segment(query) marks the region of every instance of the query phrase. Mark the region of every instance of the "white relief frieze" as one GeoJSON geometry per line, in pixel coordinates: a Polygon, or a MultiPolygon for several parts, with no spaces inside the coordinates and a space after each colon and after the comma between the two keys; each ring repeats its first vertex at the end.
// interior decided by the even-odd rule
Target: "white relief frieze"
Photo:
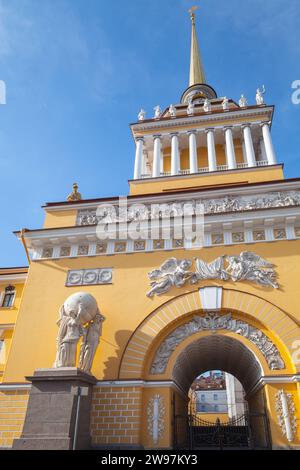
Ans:
{"type": "Polygon", "coordinates": [[[174,257],[167,260],[157,269],[150,271],[148,274],[150,281],[151,289],[147,292],[147,296],[161,295],[167,292],[173,287],[180,288],[188,283],[195,284],[202,280],[215,279],[219,279],[225,281],[230,280],[234,282],[241,281],[248,281],[267,287],[278,288],[277,277],[273,264],[269,262],[253,252],[246,251],[234,256],[230,256],[224,255],[209,263],[199,258],[195,258],[195,271],[190,270],[194,261],[187,259],[178,260],[174,257]]]}
{"type": "Polygon", "coordinates": [[[136,204],[128,205],[128,209],[122,210],[120,214],[118,205],[102,204],[97,209],[84,209],[78,211],[77,220],[77,225],[83,226],[96,224],[100,221],[106,223],[114,223],[120,221],[138,221],[168,217],[180,217],[184,215],[195,215],[199,207],[203,205],[205,215],[212,214],[217,214],[229,212],[237,212],[250,211],[258,209],[268,209],[280,207],[300,206],[300,191],[284,191],[280,192],[268,193],[264,195],[248,196],[237,196],[229,195],[223,198],[207,199],[196,199],[182,202],[178,201],[174,201],[170,203],[154,204],[136,204]]]}
{"type": "Polygon", "coordinates": [[[231,314],[221,316],[211,311],[204,316],[196,316],[189,322],[175,329],[163,342],[156,352],[155,356],[150,369],[150,374],[162,374],[165,372],[170,356],[181,342],[193,334],[202,331],[207,331],[228,330],[244,337],[248,339],[257,346],[265,358],[271,370],[280,370],[285,368],[285,364],[277,348],[271,340],[260,330],[243,321],[233,318],[231,314]]]}

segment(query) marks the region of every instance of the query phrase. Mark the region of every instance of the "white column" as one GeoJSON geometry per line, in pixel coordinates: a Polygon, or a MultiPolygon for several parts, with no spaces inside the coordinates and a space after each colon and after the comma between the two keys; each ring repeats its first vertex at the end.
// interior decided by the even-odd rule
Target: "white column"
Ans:
{"type": "Polygon", "coordinates": [[[206,131],[207,135],[207,141],[208,157],[208,161],[209,171],[216,171],[217,169],[217,164],[216,155],[215,144],[214,133],[213,129],[209,129],[206,131]]]}
{"type": "Polygon", "coordinates": [[[155,135],[154,138],[154,150],[153,163],[152,176],[155,177],[159,177],[160,175],[161,155],[161,136],[159,135],[155,135]]]}
{"type": "Polygon", "coordinates": [[[136,139],[136,151],[135,156],[134,175],[134,179],[140,179],[141,177],[142,164],[143,156],[143,145],[144,141],[142,137],[140,137],[136,139]]]}
{"type": "Polygon", "coordinates": [[[190,173],[197,173],[198,171],[197,151],[196,135],[196,131],[190,131],[189,134],[189,157],[190,169],[190,173]]]}
{"type": "Polygon", "coordinates": [[[262,131],[265,148],[267,158],[269,166],[270,165],[275,165],[277,162],[273,144],[270,131],[269,124],[267,123],[263,123],[262,126],[262,131]]]}
{"type": "Polygon", "coordinates": [[[179,149],[178,134],[176,133],[172,133],[171,136],[171,175],[175,175],[179,174],[180,168],[180,158],[179,149]]]}
{"type": "Polygon", "coordinates": [[[255,155],[252,138],[251,132],[250,125],[244,125],[243,128],[244,141],[245,145],[246,155],[248,167],[252,167],[256,166],[256,162],[255,155]]]}
{"type": "Polygon", "coordinates": [[[237,167],[236,163],[236,159],[233,139],[232,130],[229,126],[228,128],[225,128],[225,132],[226,150],[227,161],[228,169],[234,169],[237,167]]]}

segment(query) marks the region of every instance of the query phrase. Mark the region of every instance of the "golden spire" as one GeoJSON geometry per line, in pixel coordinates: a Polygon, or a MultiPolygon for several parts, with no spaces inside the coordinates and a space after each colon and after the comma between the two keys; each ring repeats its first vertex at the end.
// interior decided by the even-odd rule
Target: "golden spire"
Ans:
{"type": "Polygon", "coordinates": [[[205,83],[205,75],[204,70],[201,59],[196,31],[195,24],[195,12],[198,7],[193,6],[189,11],[192,23],[191,46],[190,69],[189,87],[196,84],[205,83]]]}

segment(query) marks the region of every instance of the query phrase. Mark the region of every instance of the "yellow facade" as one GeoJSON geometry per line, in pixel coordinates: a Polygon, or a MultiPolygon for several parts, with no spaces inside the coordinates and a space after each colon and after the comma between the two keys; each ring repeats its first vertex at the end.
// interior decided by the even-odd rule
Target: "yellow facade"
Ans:
{"type": "MultiPolygon", "coordinates": [[[[30,386],[26,378],[37,369],[52,368],[56,352],[57,321],[59,309],[69,295],[79,291],[93,294],[105,318],[100,344],[93,363],[92,374],[96,377],[91,412],[91,433],[93,446],[129,446],[170,449],[183,446],[187,439],[188,389],[194,379],[201,373],[225,365],[217,349],[214,363],[212,351],[216,344],[232,347],[232,358],[228,362],[226,371],[237,375],[244,386],[253,422],[254,441],[258,447],[267,447],[266,428],[254,420],[260,415],[268,421],[271,448],[300,448],[300,362],[299,341],[300,335],[299,288],[300,266],[300,212],[297,204],[284,204],[222,213],[219,221],[217,211],[205,217],[210,242],[191,250],[186,244],[179,248],[165,244],[161,249],[128,250],[128,240],[124,252],[117,252],[115,244],[111,251],[100,254],[95,251],[97,240],[94,223],[80,224],[77,219],[82,210],[94,209],[100,204],[117,203],[115,197],[108,199],[83,200],[46,204],[44,228],[25,231],[25,242],[33,255],[26,282],[16,284],[16,296],[13,308],[0,310],[0,323],[12,325],[4,331],[5,351],[0,367],[4,378],[0,387],[0,445],[7,448],[21,432],[30,386]],[[151,298],[145,295],[149,289],[149,272],[158,268],[171,257],[179,259],[200,257],[206,264],[223,256],[237,256],[246,251],[254,253],[275,267],[279,284],[279,289],[242,279],[202,279],[195,285],[188,283],[151,298]],[[245,324],[275,348],[284,364],[281,368],[271,368],[265,350],[245,335],[223,328],[195,332],[183,337],[169,355],[165,369],[158,374],[151,369],[158,351],[177,328],[184,327],[196,316],[204,318],[207,313],[200,290],[221,287],[221,305],[216,309],[219,316],[231,315],[234,321],[245,324]],[[69,271],[111,268],[114,276],[111,284],[68,286],[66,282],[69,271]],[[278,391],[283,391],[293,401],[295,408],[290,417],[292,438],[287,438],[278,417],[278,391]],[[252,376],[252,383],[237,366],[239,351],[245,354],[252,376]],[[154,425],[152,413],[153,400],[157,400],[159,426],[156,438],[151,431],[154,425]],[[94,251],[90,248],[82,255],[78,255],[78,246],[94,243],[94,251]],[[202,360],[198,368],[192,365],[196,347],[202,360]],[[233,242],[233,232],[246,231],[241,242],[233,242]],[[222,232],[221,242],[213,244],[213,231],[222,232]],[[62,256],[59,248],[70,248],[68,255],[62,256]],[[264,231],[265,239],[256,238],[255,233],[264,231]]],[[[247,198],[254,194],[266,196],[300,188],[300,180],[284,180],[282,165],[270,163],[264,166],[218,169],[213,172],[131,179],[128,203],[146,203],[185,200],[198,198],[215,199],[230,196],[247,198]]],[[[185,132],[195,127],[194,117],[186,118],[186,103],[172,122],[165,112],[160,120],[148,120],[141,131],[142,123],[132,124],[134,138],[153,135],[155,126],[160,125],[160,132],[185,132]],[[183,115],[190,123],[179,123],[183,115]]],[[[238,105],[232,103],[230,113],[225,115],[218,99],[208,124],[200,104],[198,132],[217,124],[221,129],[233,123],[239,127],[247,119],[238,105]]],[[[259,133],[260,120],[272,119],[273,107],[251,106],[252,124],[259,133]]],[[[197,149],[198,168],[208,167],[208,149],[200,145],[197,149]]],[[[170,145],[163,148],[163,172],[170,172],[172,151],[170,145]]],[[[217,165],[227,165],[224,145],[216,143],[217,165]]],[[[190,151],[186,148],[181,151],[181,170],[189,169],[190,151]]],[[[244,163],[241,141],[234,139],[237,165],[244,163]]]]}

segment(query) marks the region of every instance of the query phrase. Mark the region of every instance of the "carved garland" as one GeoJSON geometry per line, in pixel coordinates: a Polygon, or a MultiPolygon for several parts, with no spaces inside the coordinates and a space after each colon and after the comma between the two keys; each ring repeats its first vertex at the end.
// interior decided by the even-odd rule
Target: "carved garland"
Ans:
{"type": "Polygon", "coordinates": [[[165,414],[165,408],[164,401],[163,397],[156,393],[148,402],[147,411],[147,425],[148,435],[152,438],[154,445],[157,445],[159,440],[162,436],[164,432],[165,426],[165,420],[164,422],[165,414]]]}
{"type": "Polygon", "coordinates": [[[288,394],[283,391],[285,390],[280,390],[276,395],[276,408],[278,423],[282,431],[282,434],[286,437],[289,442],[293,441],[296,431],[297,426],[295,414],[295,405],[293,399],[292,394],[288,394]]]}
{"type": "Polygon", "coordinates": [[[193,334],[199,332],[208,330],[212,331],[225,329],[238,334],[248,339],[257,346],[265,358],[271,370],[280,370],[285,368],[285,364],[277,348],[265,334],[260,330],[252,326],[245,322],[232,318],[231,314],[220,316],[215,313],[207,313],[204,317],[196,316],[189,322],[175,329],[163,342],[156,353],[150,369],[150,374],[163,374],[166,370],[169,359],[172,353],[181,342],[193,334]]]}

